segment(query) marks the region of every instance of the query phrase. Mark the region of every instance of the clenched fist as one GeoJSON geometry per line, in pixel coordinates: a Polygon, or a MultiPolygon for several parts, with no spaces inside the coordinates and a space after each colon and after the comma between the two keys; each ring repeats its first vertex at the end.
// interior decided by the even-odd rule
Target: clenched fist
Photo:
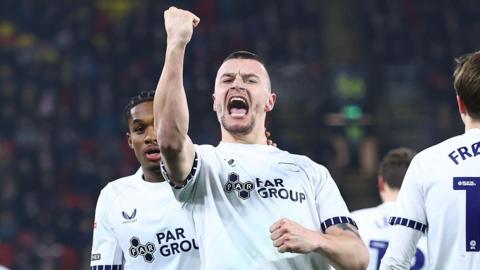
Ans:
{"type": "Polygon", "coordinates": [[[167,41],[169,45],[177,46],[175,45],[185,46],[191,39],[193,31],[193,28],[199,24],[200,20],[198,17],[189,11],[176,8],[177,7],[171,7],[164,12],[165,26],[167,34],[167,41]]]}
{"type": "Polygon", "coordinates": [[[277,248],[280,253],[286,252],[297,253],[308,253],[314,251],[318,248],[317,242],[319,237],[322,237],[316,232],[308,229],[293,221],[292,221],[285,218],[280,220],[275,223],[270,227],[271,239],[273,242],[273,246],[277,248]]]}

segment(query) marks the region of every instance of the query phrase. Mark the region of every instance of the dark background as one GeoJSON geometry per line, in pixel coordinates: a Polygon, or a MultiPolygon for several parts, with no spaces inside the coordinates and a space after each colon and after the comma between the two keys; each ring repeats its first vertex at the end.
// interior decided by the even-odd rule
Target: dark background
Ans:
{"type": "Polygon", "coordinates": [[[142,90],[154,89],[162,69],[166,39],[162,12],[171,5],[192,10],[202,19],[186,55],[185,84],[189,98],[191,119],[190,134],[195,142],[215,144],[219,141],[219,126],[210,104],[216,70],[225,56],[236,50],[251,50],[265,58],[278,99],[276,107],[269,117],[268,126],[280,148],[306,155],[329,168],[351,210],[379,204],[375,176],[379,158],[393,147],[407,146],[419,151],[446,138],[464,132],[457,112],[451,76],[456,56],[479,49],[480,39],[480,6],[475,0],[435,1],[394,0],[335,1],[241,0],[154,1],[138,0],[43,1],[27,0],[1,0],[0,9],[0,263],[15,269],[88,269],[96,197],[107,182],[134,172],[138,165],[126,142],[123,109],[130,97],[142,90]]]}

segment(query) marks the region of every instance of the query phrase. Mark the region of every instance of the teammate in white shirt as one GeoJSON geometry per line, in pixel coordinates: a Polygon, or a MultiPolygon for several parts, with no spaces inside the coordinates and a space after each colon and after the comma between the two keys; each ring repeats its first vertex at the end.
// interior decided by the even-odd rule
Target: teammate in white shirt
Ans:
{"type": "Polygon", "coordinates": [[[271,91],[269,76],[260,58],[250,52],[236,52],[227,57],[218,71],[215,86],[213,107],[221,124],[222,142],[216,147],[208,145],[198,146],[193,144],[187,133],[189,121],[188,108],[183,82],[183,66],[185,49],[199,20],[193,13],[172,7],[164,13],[167,36],[167,45],[165,62],[154,100],[155,124],[162,154],[164,176],[170,180],[177,198],[192,210],[197,238],[201,247],[202,269],[329,269],[331,263],[338,269],[364,269],[368,263],[368,251],[358,235],[354,221],[349,216],[349,212],[336,186],[327,169],[304,156],[296,155],[266,145],[264,131],[266,113],[273,109],[276,97],[271,91]]]}
{"type": "Polygon", "coordinates": [[[154,91],[140,93],[130,101],[125,110],[128,123],[127,137],[129,146],[133,149],[137,159],[142,167],[133,175],[110,182],[102,191],[98,199],[95,216],[91,262],[91,270],[152,269],[199,269],[199,242],[195,240],[191,216],[174,197],[169,184],[163,180],[160,170],[160,154],[153,127],[153,101],[154,91]]]}
{"type": "Polygon", "coordinates": [[[383,259],[380,269],[408,269],[410,265],[410,259],[414,255],[417,242],[424,230],[427,234],[428,252],[427,256],[431,269],[480,269],[480,131],[480,53],[476,52],[457,59],[457,66],[454,73],[454,85],[457,95],[457,101],[460,114],[465,127],[465,133],[442,142],[419,153],[412,161],[407,172],[397,199],[397,205],[389,222],[394,225],[389,246],[383,259]]]}
{"type": "MultiPolygon", "coordinates": [[[[359,232],[362,238],[369,249],[370,258],[368,270],[379,270],[380,262],[387,248],[390,237],[390,231],[392,227],[388,224],[388,220],[394,208],[394,202],[396,199],[407,169],[416,152],[406,148],[398,148],[390,151],[387,154],[381,161],[378,176],[378,185],[380,196],[383,202],[380,206],[359,210],[352,212],[352,216],[360,228],[359,232]]],[[[429,269],[426,260],[426,238],[422,237],[419,241],[416,253],[410,269],[415,270],[424,270],[429,269]]]]}

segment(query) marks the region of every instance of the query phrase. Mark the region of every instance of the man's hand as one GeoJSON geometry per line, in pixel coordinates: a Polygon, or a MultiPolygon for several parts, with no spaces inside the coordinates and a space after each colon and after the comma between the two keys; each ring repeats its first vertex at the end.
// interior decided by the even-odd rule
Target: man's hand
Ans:
{"type": "Polygon", "coordinates": [[[199,24],[200,20],[197,16],[190,12],[185,10],[179,9],[175,7],[171,7],[164,12],[165,27],[167,34],[167,44],[174,46],[185,46],[191,39],[193,31],[193,28],[199,24]]]}
{"type": "Polygon", "coordinates": [[[299,224],[293,221],[283,218],[275,223],[270,227],[271,237],[273,242],[273,246],[277,248],[280,253],[286,252],[299,253],[308,253],[314,251],[318,248],[317,239],[321,236],[319,232],[311,230],[305,228],[299,224]]]}

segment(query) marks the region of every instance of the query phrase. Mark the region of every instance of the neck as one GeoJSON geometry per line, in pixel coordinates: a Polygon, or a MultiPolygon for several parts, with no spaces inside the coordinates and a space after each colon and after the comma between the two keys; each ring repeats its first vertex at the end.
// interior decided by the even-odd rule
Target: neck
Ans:
{"type": "Polygon", "coordinates": [[[161,182],[166,181],[161,173],[160,168],[157,172],[157,170],[150,170],[142,168],[143,172],[143,178],[145,181],[154,183],[157,182],[161,182]]]}
{"type": "Polygon", "coordinates": [[[396,200],[397,196],[398,196],[399,190],[389,189],[389,190],[382,191],[380,195],[383,202],[392,202],[396,200]]]}
{"type": "Polygon", "coordinates": [[[466,132],[472,129],[480,129],[480,121],[476,121],[471,118],[472,117],[467,117],[464,122],[465,124],[465,132],[466,132]]]}
{"type": "Polygon", "coordinates": [[[253,144],[267,144],[267,138],[266,138],[264,129],[261,130],[261,132],[258,128],[251,131],[250,133],[246,134],[233,134],[226,130],[222,127],[221,129],[222,135],[222,142],[232,143],[253,144]]]}

